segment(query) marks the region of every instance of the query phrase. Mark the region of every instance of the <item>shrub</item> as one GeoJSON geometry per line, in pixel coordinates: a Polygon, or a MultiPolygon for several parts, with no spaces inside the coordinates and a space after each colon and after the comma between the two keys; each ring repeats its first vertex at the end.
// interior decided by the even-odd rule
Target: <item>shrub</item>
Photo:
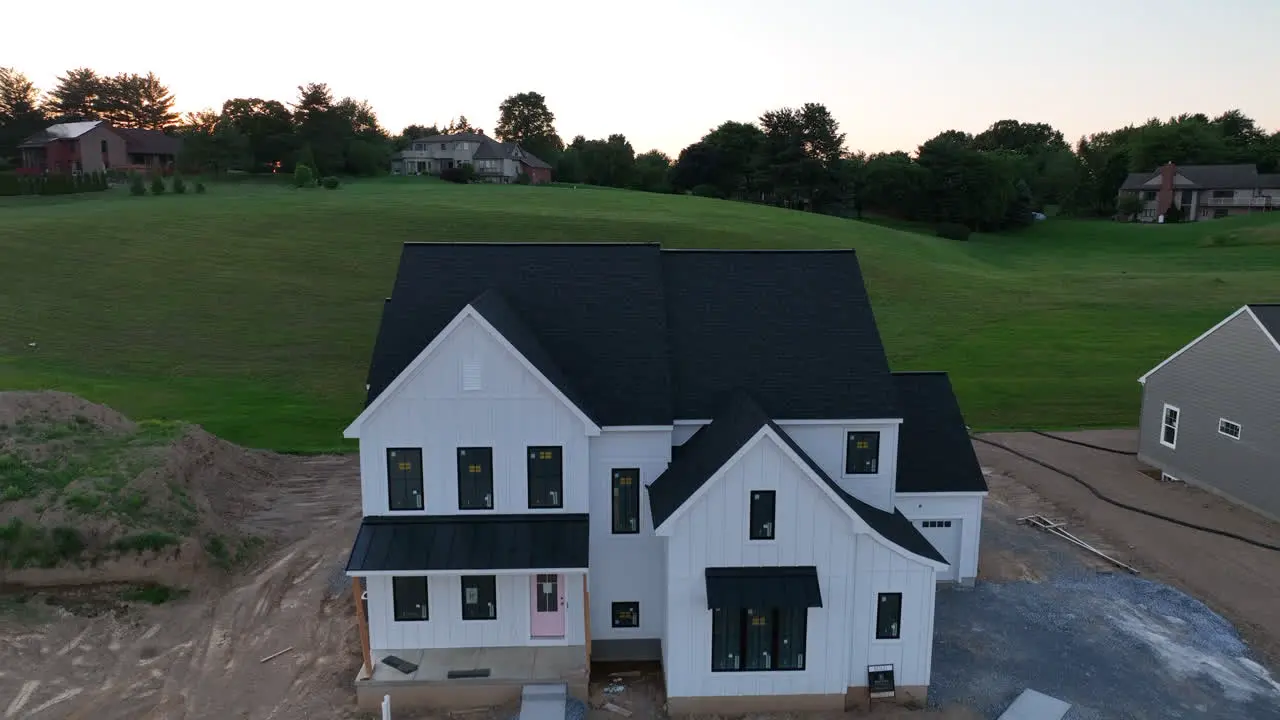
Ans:
{"type": "Polygon", "coordinates": [[[0,172],[0,196],[14,196],[22,193],[22,184],[17,174],[12,172],[0,172]]]}
{"type": "Polygon", "coordinates": [[[964,241],[968,240],[971,233],[970,228],[963,224],[957,223],[940,223],[936,228],[936,232],[937,236],[958,241],[964,241]]]}
{"type": "Polygon", "coordinates": [[[327,176],[321,179],[321,183],[324,188],[332,190],[338,188],[340,184],[339,178],[332,176],[327,176]]]}
{"type": "Polygon", "coordinates": [[[450,182],[464,184],[468,182],[468,179],[463,172],[461,167],[443,169],[440,174],[440,179],[450,182]]]}
{"type": "Polygon", "coordinates": [[[721,198],[722,196],[720,190],[716,186],[709,184],[699,184],[691,189],[691,193],[695,196],[713,198],[721,198]]]}
{"type": "Polygon", "coordinates": [[[134,174],[129,178],[130,186],[130,194],[136,196],[142,196],[146,194],[146,186],[142,177],[140,174],[134,174]]]}
{"type": "Polygon", "coordinates": [[[198,194],[203,194],[206,192],[206,188],[203,182],[197,181],[195,185],[195,192],[198,194]]]}
{"type": "Polygon", "coordinates": [[[178,545],[180,541],[178,537],[170,533],[158,531],[145,531],[123,537],[115,541],[112,545],[116,550],[123,552],[132,551],[139,554],[145,551],[158,552],[166,547],[178,545]]]}
{"type": "Polygon", "coordinates": [[[532,184],[532,179],[526,172],[521,172],[517,175],[515,180],[516,184],[527,185],[532,184]]]}
{"type": "Polygon", "coordinates": [[[1177,223],[1182,221],[1182,209],[1176,205],[1171,205],[1165,213],[1164,218],[1164,223],[1177,223]]]}
{"type": "Polygon", "coordinates": [[[293,179],[294,186],[300,188],[307,188],[315,186],[315,176],[313,171],[310,166],[300,163],[295,168],[293,179]]]}
{"type": "Polygon", "coordinates": [[[180,175],[174,174],[172,182],[172,189],[175,194],[184,194],[186,191],[186,183],[180,175]]]}
{"type": "Polygon", "coordinates": [[[161,195],[165,193],[166,189],[163,177],[157,175],[152,178],[150,185],[150,190],[153,195],[161,195]]]}

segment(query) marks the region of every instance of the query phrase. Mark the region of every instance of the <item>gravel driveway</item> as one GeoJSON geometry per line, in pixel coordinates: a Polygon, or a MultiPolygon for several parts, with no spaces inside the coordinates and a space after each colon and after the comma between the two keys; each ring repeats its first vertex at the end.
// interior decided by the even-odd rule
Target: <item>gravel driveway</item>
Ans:
{"type": "Polygon", "coordinates": [[[1027,497],[1027,486],[1003,477],[991,477],[991,493],[984,516],[981,576],[976,588],[942,590],[937,598],[931,705],[963,704],[987,718],[996,718],[1028,686],[1074,704],[1067,720],[1091,720],[1104,718],[1173,719],[1187,718],[1280,720],[1280,687],[1240,638],[1233,625],[1199,601],[1164,583],[1112,570],[1101,561],[1058,539],[1015,522],[1032,505],[1047,513],[1057,509],[1039,497],[1027,497]]]}

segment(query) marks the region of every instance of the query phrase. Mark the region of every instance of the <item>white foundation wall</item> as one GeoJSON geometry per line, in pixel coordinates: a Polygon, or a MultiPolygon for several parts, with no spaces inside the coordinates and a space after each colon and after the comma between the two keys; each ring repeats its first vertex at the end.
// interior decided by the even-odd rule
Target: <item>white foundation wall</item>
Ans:
{"type": "Polygon", "coordinates": [[[906,556],[869,535],[858,535],[854,563],[856,569],[852,621],[846,644],[850,651],[848,687],[867,686],[867,665],[893,664],[895,673],[895,683],[899,686],[926,686],[930,682],[936,588],[934,568],[906,556]],[[876,609],[879,593],[902,593],[902,607],[899,640],[879,640],[875,639],[876,609]]]}
{"type": "Polygon", "coordinates": [[[980,544],[982,516],[986,493],[897,493],[896,498],[897,508],[909,519],[914,522],[922,520],[949,520],[961,522],[961,552],[958,564],[960,582],[970,582],[976,579],[980,544]]]}
{"type": "Polygon", "coordinates": [[[424,509],[420,511],[395,511],[394,515],[554,513],[588,513],[588,436],[584,422],[475,319],[467,317],[437,346],[419,369],[362,424],[360,441],[362,500],[364,515],[388,515],[387,448],[422,448],[423,458],[424,509]],[[461,447],[492,447],[493,457],[494,510],[458,510],[457,448],[461,447]],[[563,508],[531,510],[528,506],[527,447],[541,445],[561,446],[564,467],[563,508]],[[479,367],[480,390],[462,390],[463,366],[479,367]]]}
{"type": "Polygon", "coordinates": [[[593,640],[660,639],[663,631],[665,612],[665,576],[664,572],[665,538],[654,535],[646,487],[668,467],[671,453],[671,433],[670,429],[614,431],[605,429],[598,437],[590,438],[590,560],[591,624],[593,640]],[[613,534],[612,471],[616,468],[637,468],[640,472],[640,532],[633,534],[613,534]],[[612,628],[612,606],[613,602],[638,602],[640,625],[635,628],[612,628]]]}
{"type": "Polygon", "coordinates": [[[394,621],[392,579],[388,576],[366,577],[371,650],[485,647],[506,647],[555,644],[576,645],[585,643],[583,579],[582,574],[565,574],[565,638],[561,639],[531,638],[531,580],[529,575],[496,575],[497,618],[493,620],[462,620],[461,576],[429,576],[428,581],[429,621],[394,621]]]}
{"type": "Polygon", "coordinates": [[[898,448],[898,422],[822,423],[804,423],[798,424],[780,421],[778,426],[832,479],[844,490],[855,497],[882,510],[892,512],[893,508],[898,448]],[[875,431],[880,432],[878,474],[847,475],[845,460],[847,433],[853,431],[875,431]]]}
{"type": "Polygon", "coordinates": [[[848,644],[852,631],[855,542],[852,521],[768,438],[761,439],[678,518],[668,540],[667,626],[664,644],[664,665],[668,696],[683,697],[788,694],[844,694],[848,678],[848,644]],[[808,610],[805,671],[764,672],[711,672],[711,612],[707,607],[705,572],[706,567],[747,566],[817,566],[823,607],[808,610]],[[748,541],[749,493],[754,490],[776,490],[776,540],[748,541]]]}

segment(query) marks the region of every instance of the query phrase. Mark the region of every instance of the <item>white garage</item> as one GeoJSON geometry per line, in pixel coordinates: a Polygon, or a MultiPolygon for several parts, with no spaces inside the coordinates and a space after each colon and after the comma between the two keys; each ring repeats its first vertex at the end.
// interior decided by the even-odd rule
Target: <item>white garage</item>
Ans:
{"type": "Polygon", "coordinates": [[[962,534],[963,521],[959,518],[943,519],[917,520],[913,522],[921,533],[946,559],[950,565],[949,569],[937,572],[937,581],[942,582],[954,582],[958,580],[961,564],[963,532],[962,534]]]}

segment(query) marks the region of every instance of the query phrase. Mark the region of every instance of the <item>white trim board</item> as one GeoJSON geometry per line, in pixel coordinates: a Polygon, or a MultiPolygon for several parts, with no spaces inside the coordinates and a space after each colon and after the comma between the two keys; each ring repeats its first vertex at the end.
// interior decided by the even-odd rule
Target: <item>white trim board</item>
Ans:
{"type": "Polygon", "coordinates": [[[817,486],[830,501],[855,524],[855,534],[867,534],[891,550],[906,558],[927,564],[937,570],[949,569],[950,564],[914,554],[883,536],[868,524],[805,462],[796,453],[770,426],[764,425],[748,440],[688,498],[658,526],[654,528],[654,535],[670,537],[672,533],[672,525],[707,493],[712,485],[725,475],[729,469],[757,444],[767,437],[817,486]]]}
{"type": "Polygon", "coordinates": [[[602,430],[577,405],[572,402],[542,373],[472,306],[468,304],[455,317],[427,346],[359,415],[343,432],[344,438],[360,438],[360,426],[370,417],[397,391],[425,367],[427,358],[468,318],[473,319],[488,332],[508,351],[558,399],[568,407],[585,425],[588,436],[598,436],[602,430]]]}
{"type": "Polygon", "coordinates": [[[1280,351],[1280,341],[1272,335],[1248,306],[1244,305],[1154,367],[1138,379],[1139,383],[1144,384],[1149,377],[1169,363],[1219,329],[1242,314],[1247,314],[1266,338],[1268,338],[1278,351],[1280,351]]]}
{"type": "Polygon", "coordinates": [[[402,577],[469,576],[499,576],[549,574],[576,575],[574,574],[588,575],[588,568],[520,568],[518,569],[474,569],[460,570],[456,569],[434,570],[357,571],[344,571],[348,577],[375,577],[384,576],[402,577]]]}

